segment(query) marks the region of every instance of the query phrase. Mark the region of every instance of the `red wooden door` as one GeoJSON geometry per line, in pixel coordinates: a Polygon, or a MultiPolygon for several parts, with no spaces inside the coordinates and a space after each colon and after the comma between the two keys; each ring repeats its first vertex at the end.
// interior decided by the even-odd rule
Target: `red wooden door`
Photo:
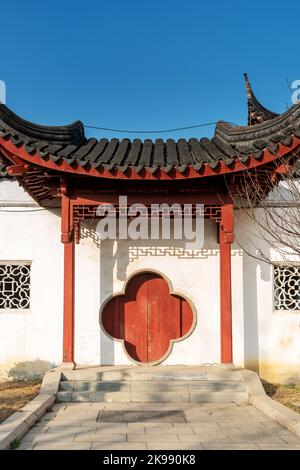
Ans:
{"type": "Polygon", "coordinates": [[[107,303],[102,313],[102,323],[104,328],[112,337],[124,340],[124,345],[129,356],[136,361],[143,363],[156,362],[163,358],[169,349],[171,340],[179,339],[187,334],[192,327],[193,319],[192,309],[185,299],[179,296],[170,294],[168,284],[162,276],[152,273],[143,273],[133,277],[128,283],[125,294],[114,297],[107,303]]]}

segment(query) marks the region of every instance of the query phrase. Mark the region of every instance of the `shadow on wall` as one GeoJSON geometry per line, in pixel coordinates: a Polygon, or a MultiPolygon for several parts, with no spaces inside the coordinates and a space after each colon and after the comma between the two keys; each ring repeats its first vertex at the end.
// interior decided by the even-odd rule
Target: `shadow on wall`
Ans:
{"type": "MultiPolygon", "coordinates": [[[[259,337],[258,304],[258,281],[270,281],[270,266],[265,262],[244,253],[243,258],[243,301],[244,323],[244,367],[260,374],[259,337]]],[[[268,256],[270,255],[270,251],[268,245],[264,242],[263,252],[268,256]]],[[[249,250],[250,254],[255,251],[256,250],[249,250]]]]}
{"type": "Polygon", "coordinates": [[[31,361],[24,361],[16,363],[13,367],[9,368],[7,372],[7,378],[10,380],[22,380],[38,378],[42,378],[48,370],[53,368],[57,365],[51,362],[38,359],[31,361]]]}
{"type": "MultiPolygon", "coordinates": [[[[113,291],[113,270],[116,259],[113,253],[113,240],[105,240],[105,244],[106,250],[100,248],[100,307],[104,301],[108,291],[110,296],[113,291]]],[[[113,340],[106,335],[100,325],[100,365],[114,365],[115,361],[114,346],[113,340]]]]}

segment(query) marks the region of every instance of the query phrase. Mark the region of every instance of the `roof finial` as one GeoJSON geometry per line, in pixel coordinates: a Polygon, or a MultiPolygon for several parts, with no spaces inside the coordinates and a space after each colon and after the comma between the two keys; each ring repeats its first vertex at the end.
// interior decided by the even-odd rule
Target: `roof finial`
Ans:
{"type": "Polygon", "coordinates": [[[246,91],[248,99],[250,99],[252,94],[253,94],[252,88],[248,77],[247,73],[244,73],[244,77],[245,81],[246,91]]]}
{"type": "Polygon", "coordinates": [[[255,96],[248,77],[247,73],[244,73],[244,76],[247,96],[248,106],[248,124],[249,126],[257,124],[272,119],[279,115],[267,109],[259,102],[255,96]]]}

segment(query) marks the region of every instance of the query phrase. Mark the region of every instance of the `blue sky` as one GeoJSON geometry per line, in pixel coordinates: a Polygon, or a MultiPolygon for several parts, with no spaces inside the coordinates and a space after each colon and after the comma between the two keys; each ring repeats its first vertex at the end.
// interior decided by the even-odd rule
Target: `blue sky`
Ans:
{"type": "MultiPolygon", "coordinates": [[[[220,120],[242,124],[246,123],[246,99],[242,73],[247,71],[257,96],[264,105],[277,112],[283,112],[291,103],[287,81],[300,80],[299,53],[299,24],[300,2],[295,0],[283,2],[265,1],[240,1],[152,0],[44,1],[11,1],[1,5],[1,46],[0,79],[6,81],[8,106],[23,117],[38,123],[51,125],[66,124],[80,118],[85,124],[124,129],[164,129],[220,120]]],[[[203,128],[159,135],[166,138],[211,136],[214,127],[203,128]]],[[[128,135],[86,129],[87,136],[128,137],[128,135]]],[[[155,138],[154,134],[142,135],[135,134],[129,137],[155,138]]]]}

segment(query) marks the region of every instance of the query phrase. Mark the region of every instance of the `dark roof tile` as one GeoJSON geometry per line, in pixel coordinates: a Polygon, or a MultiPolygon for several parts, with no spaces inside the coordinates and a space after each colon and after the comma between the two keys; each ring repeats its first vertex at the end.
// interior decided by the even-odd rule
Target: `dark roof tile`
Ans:
{"type": "Polygon", "coordinates": [[[130,165],[135,166],[137,163],[139,159],[141,150],[142,148],[142,141],[139,139],[134,139],[129,146],[129,148],[126,160],[127,164],[130,165]]]}
{"type": "Polygon", "coordinates": [[[87,160],[91,163],[92,167],[97,167],[99,163],[100,158],[108,144],[108,139],[104,138],[98,141],[98,142],[92,150],[86,157],[87,160]]]}
{"type": "Polygon", "coordinates": [[[93,138],[92,138],[90,139],[89,139],[82,145],[78,147],[77,148],[73,154],[73,156],[77,159],[81,160],[89,154],[93,149],[97,143],[98,142],[97,139],[93,138]]]}
{"type": "MultiPolygon", "coordinates": [[[[195,165],[199,162],[203,161],[202,157],[203,153],[202,147],[201,146],[199,140],[195,138],[191,138],[190,140],[189,138],[189,147],[193,157],[194,162],[194,166],[195,165]]],[[[176,145],[175,143],[175,147],[176,149],[176,145]]]]}
{"type": "Polygon", "coordinates": [[[114,153],[117,149],[119,144],[119,140],[115,138],[108,141],[108,142],[103,153],[101,155],[98,160],[98,162],[104,163],[108,164],[113,157],[114,153]]]}
{"type": "Polygon", "coordinates": [[[123,139],[118,145],[118,147],[113,156],[112,161],[111,159],[111,164],[122,167],[122,163],[125,159],[126,154],[130,143],[129,139],[123,139]]]}
{"type": "Polygon", "coordinates": [[[164,166],[165,162],[164,153],[164,149],[165,145],[163,140],[161,139],[157,139],[155,142],[154,146],[153,165],[158,166],[164,166]]]}
{"type": "Polygon", "coordinates": [[[145,166],[149,167],[151,166],[153,142],[149,139],[145,139],[144,143],[143,143],[139,161],[137,166],[145,166]]]}
{"type": "Polygon", "coordinates": [[[185,166],[193,163],[193,159],[188,143],[185,139],[179,139],[177,143],[178,152],[179,158],[179,160],[182,166],[185,166]]]}
{"type": "Polygon", "coordinates": [[[77,122],[69,126],[54,127],[38,126],[21,119],[0,103],[0,138],[9,139],[18,146],[24,145],[25,150],[31,154],[37,153],[41,158],[58,163],[62,160],[70,165],[77,165],[82,167],[103,168],[110,170],[118,169],[123,172],[132,167],[138,173],[144,168],[154,173],[159,168],[168,173],[174,168],[183,173],[189,165],[199,172],[203,164],[208,164],[212,168],[216,168],[221,160],[229,167],[237,158],[246,164],[250,155],[260,159],[264,149],[268,149],[272,153],[276,153],[280,142],[287,146],[291,145],[293,134],[300,139],[300,105],[295,105],[280,116],[271,116],[259,124],[247,126],[236,126],[221,121],[217,124],[214,137],[210,139],[204,138],[179,139],[178,141],[157,139],[153,142],[150,138],[143,141],[139,139],[130,140],[85,138],[82,123],[77,122]]]}
{"type": "Polygon", "coordinates": [[[166,154],[167,168],[175,166],[177,166],[179,162],[178,157],[178,153],[176,144],[174,140],[172,139],[168,139],[166,142],[165,147],[166,145],[166,154]]]}

